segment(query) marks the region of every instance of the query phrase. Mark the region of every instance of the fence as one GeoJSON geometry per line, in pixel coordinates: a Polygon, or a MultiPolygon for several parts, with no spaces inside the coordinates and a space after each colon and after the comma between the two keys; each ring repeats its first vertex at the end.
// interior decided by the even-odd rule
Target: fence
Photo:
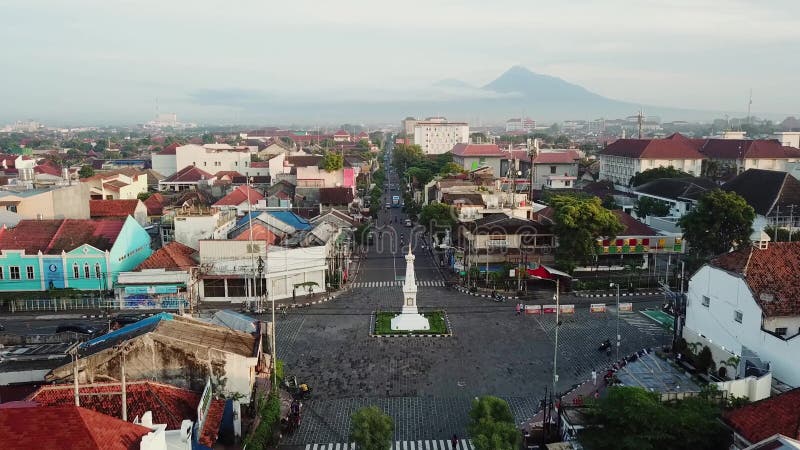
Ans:
{"type": "Polygon", "coordinates": [[[45,311],[61,311],[76,310],[119,309],[119,303],[117,300],[105,298],[53,298],[51,299],[18,299],[7,302],[8,310],[13,313],[18,312],[45,311]]]}

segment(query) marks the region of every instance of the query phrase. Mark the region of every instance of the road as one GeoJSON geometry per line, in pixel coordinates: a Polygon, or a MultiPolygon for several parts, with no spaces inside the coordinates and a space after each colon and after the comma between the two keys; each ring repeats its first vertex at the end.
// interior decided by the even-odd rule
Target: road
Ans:
{"type": "MultiPolygon", "coordinates": [[[[346,443],[350,416],[359,407],[377,405],[395,419],[395,441],[422,441],[447,439],[454,434],[465,436],[471,400],[478,395],[496,395],[508,401],[519,424],[532,417],[552,380],[555,320],[554,315],[534,316],[516,315],[513,302],[497,302],[445,289],[429,250],[423,248],[419,231],[403,227],[403,214],[399,208],[381,211],[378,221],[381,239],[376,239],[350,289],[331,302],[291,311],[277,321],[278,358],[285,360],[285,372],[311,384],[315,396],[305,404],[303,421],[299,430],[285,440],[286,445],[346,443]],[[400,310],[402,299],[400,278],[404,275],[405,266],[403,242],[412,246],[418,290],[418,304],[421,310],[445,309],[452,325],[453,336],[441,338],[428,337],[374,338],[369,336],[370,314],[377,310],[400,310]]],[[[616,335],[616,310],[594,315],[582,306],[574,314],[562,316],[563,324],[560,328],[558,355],[559,390],[563,391],[588,378],[592,370],[610,365],[611,359],[596,349],[600,342],[616,335]]],[[[621,353],[626,354],[643,348],[667,344],[671,339],[671,334],[634,311],[620,315],[621,353]]],[[[658,305],[660,299],[647,303],[636,303],[637,308],[658,305]]],[[[391,184],[397,184],[396,177],[390,177],[391,184]]]]}

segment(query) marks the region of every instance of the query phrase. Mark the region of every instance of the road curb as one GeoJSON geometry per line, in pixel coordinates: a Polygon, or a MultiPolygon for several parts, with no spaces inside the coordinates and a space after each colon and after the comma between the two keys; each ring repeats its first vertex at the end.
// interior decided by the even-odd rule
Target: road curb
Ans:
{"type": "MultiPolygon", "coordinates": [[[[487,298],[491,299],[493,298],[491,294],[486,294],[478,292],[471,292],[467,289],[460,286],[455,286],[455,289],[460,292],[471,296],[483,298],[487,298]]],[[[513,296],[503,296],[501,295],[497,297],[500,301],[509,300],[519,300],[521,297],[513,296]]]]}

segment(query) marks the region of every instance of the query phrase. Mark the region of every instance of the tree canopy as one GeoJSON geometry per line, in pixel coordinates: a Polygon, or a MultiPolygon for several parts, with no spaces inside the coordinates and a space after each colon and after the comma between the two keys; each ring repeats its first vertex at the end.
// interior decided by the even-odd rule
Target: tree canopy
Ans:
{"type": "Polygon", "coordinates": [[[755,218],[755,211],[743,198],[736,193],[715,189],[704,194],[699,200],[696,206],[678,221],[678,225],[682,228],[684,236],[688,241],[691,251],[700,258],[706,258],[727,252],[732,248],[740,248],[750,244],[750,237],[753,232],[752,225],[755,218]]]}
{"type": "Polygon", "coordinates": [[[90,177],[94,175],[94,171],[91,165],[83,165],[80,169],[77,175],[81,178],[86,178],[90,177]]]}
{"type": "Polygon", "coordinates": [[[634,208],[634,212],[638,218],[644,218],[648,216],[664,217],[668,215],[670,211],[670,206],[667,202],[657,199],[651,197],[643,196],[636,201],[634,208]]]}
{"type": "Polygon", "coordinates": [[[595,240],[600,237],[612,238],[622,231],[623,227],[614,213],[602,207],[600,198],[592,197],[565,195],[555,195],[550,198],[550,203],[554,210],[554,231],[558,239],[557,260],[560,266],[570,271],[578,264],[587,262],[594,253],[595,240]]]}
{"type": "Polygon", "coordinates": [[[506,401],[492,396],[484,396],[473,400],[468,429],[474,446],[479,450],[517,450],[521,444],[521,435],[515,425],[514,418],[506,401]]]}
{"type": "Polygon", "coordinates": [[[675,169],[672,165],[667,167],[658,167],[635,174],[630,180],[629,185],[635,187],[656,179],[669,178],[681,178],[692,177],[691,174],[675,169]]]}
{"type": "Polygon", "coordinates": [[[662,402],[658,393],[650,392],[638,387],[612,387],[607,390],[607,394],[586,410],[587,427],[580,432],[579,439],[588,450],[643,450],[672,449],[676,450],[703,449],[727,449],[732,437],[717,420],[720,412],[720,407],[703,395],[678,401],[662,402]]]}
{"type": "Polygon", "coordinates": [[[419,222],[429,230],[432,231],[452,228],[456,221],[452,208],[448,205],[434,202],[427,205],[421,209],[420,214],[419,222]]]}
{"type": "Polygon", "coordinates": [[[351,442],[355,442],[359,449],[368,450],[386,450],[390,447],[393,435],[394,428],[394,424],[391,417],[386,414],[380,409],[374,406],[358,409],[351,417],[350,433],[349,437],[351,442]]]}
{"type": "Polygon", "coordinates": [[[342,155],[338,153],[334,152],[326,152],[323,157],[323,169],[328,172],[331,172],[339,170],[343,168],[344,159],[342,155]]]}

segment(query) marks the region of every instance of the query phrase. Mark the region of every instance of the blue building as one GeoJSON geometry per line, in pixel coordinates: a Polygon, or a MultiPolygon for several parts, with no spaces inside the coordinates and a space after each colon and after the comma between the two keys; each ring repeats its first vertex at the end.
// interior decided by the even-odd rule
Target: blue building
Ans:
{"type": "Polygon", "coordinates": [[[123,220],[23,220],[13,229],[0,229],[0,292],[35,291],[68,288],[91,291],[106,291],[112,289],[119,273],[131,270],[151,255],[150,238],[146,230],[130,216],[123,220]]]}

